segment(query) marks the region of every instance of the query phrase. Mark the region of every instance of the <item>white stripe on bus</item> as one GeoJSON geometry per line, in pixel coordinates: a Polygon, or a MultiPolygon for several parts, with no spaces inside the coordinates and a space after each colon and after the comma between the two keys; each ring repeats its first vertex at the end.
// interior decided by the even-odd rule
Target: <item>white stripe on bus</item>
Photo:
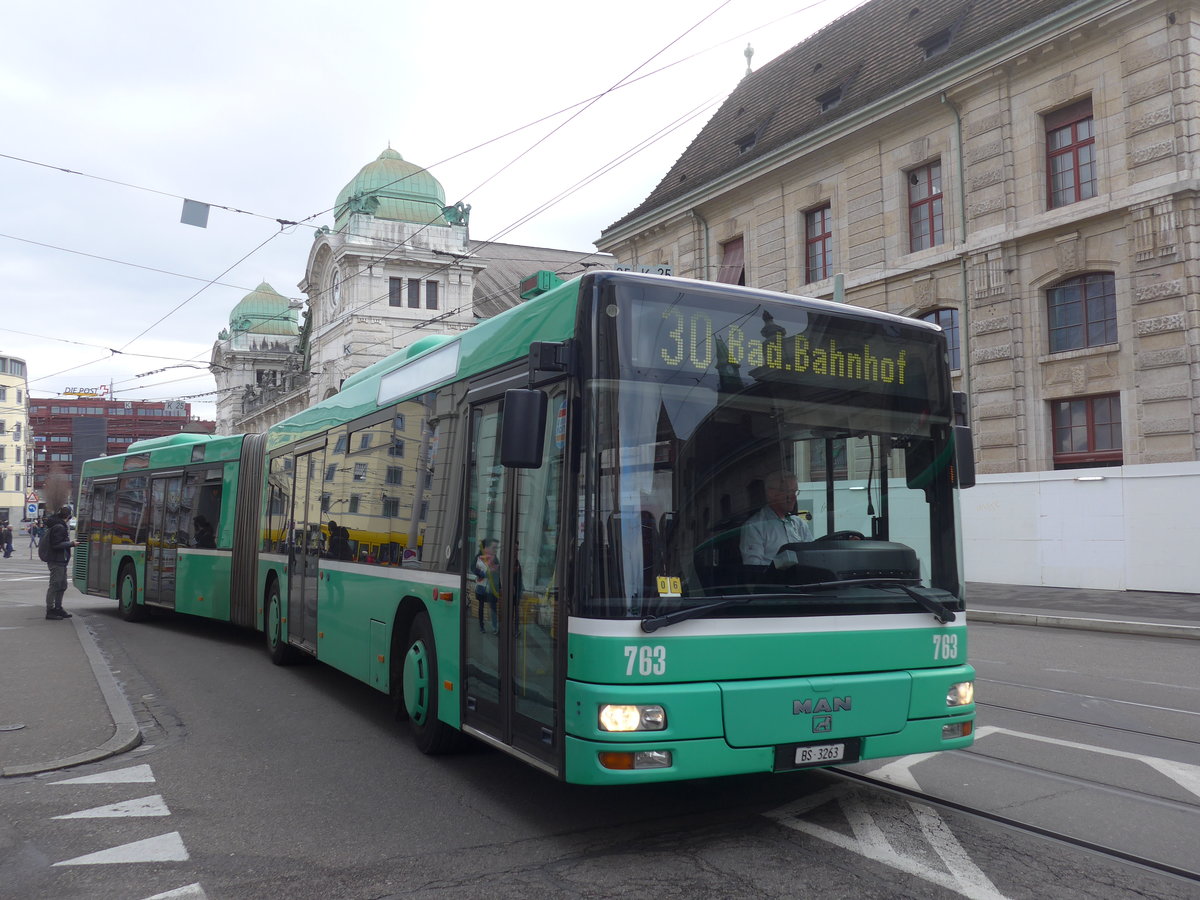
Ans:
{"type": "Polygon", "coordinates": [[[654,637],[813,633],[924,629],[931,627],[965,628],[961,615],[956,622],[947,626],[938,626],[935,619],[927,612],[909,614],[849,615],[845,616],[742,618],[703,618],[686,620],[650,633],[641,630],[641,619],[608,620],[574,617],[568,619],[569,633],[588,636],[648,639],[654,637]]]}

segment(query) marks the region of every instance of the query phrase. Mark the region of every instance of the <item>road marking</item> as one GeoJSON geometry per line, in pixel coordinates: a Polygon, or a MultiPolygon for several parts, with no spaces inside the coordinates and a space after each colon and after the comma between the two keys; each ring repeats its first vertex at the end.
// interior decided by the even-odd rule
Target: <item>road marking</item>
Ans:
{"type": "Polygon", "coordinates": [[[899,870],[975,900],[1003,900],[1004,896],[968,856],[949,828],[933,809],[923,804],[872,794],[862,790],[836,785],[764,814],[784,826],[899,870]],[[827,804],[836,804],[851,829],[850,835],[804,820],[805,815],[827,804]],[[944,870],[932,867],[921,857],[898,850],[894,844],[917,848],[930,846],[944,865],[944,870]]]}
{"type": "Polygon", "coordinates": [[[190,858],[178,831],[155,837],[123,845],[52,864],[56,866],[93,865],[108,864],[158,862],[185,861],[190,858]]]}
{"type": "MultiPolygon", "coordinates": [[[[1147,765],[1175,782],[1185,790],[1200,797],[1200,766],[1124,751],[1036,734],[1021,732],[997,726],[983,726],[975,730],[976,743],[995,733],[1133,761],[1147,765]]],[[[902,757],[877,769],[867,772],[871,776],[917,790],[921,789],[911,772],[913,766],[940,754],[928,753],[902,757]]]]}
{"type": "Polygon", "coordinates": [[[56,819],[165,816],[171,814],[161,795],[152,795],[146,797],[121,802],[68,814],[52,817],[56,819]]]}
{"type": "Polygon", "coordinates": [[[193,884],[145,898],[145,900],[207,900],[207,896],[198,882],[193,884]]]}
{"type": "Polygon", "coordinates": [[[134,766],[89,776],[85,776],[49,783],[56,785],[81,784],[154,783],[155,778],[148,764],[134,766]]]}

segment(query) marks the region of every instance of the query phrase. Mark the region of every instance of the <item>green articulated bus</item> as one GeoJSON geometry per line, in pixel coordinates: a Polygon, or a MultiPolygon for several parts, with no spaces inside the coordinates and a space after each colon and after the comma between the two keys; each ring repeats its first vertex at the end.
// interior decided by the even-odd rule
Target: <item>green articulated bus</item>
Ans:
{"type": "Polygon", "coordinates": [[[128,620],[162,607],[260,629],[275,663],[312,656],[390,695],[423,752],[448,752],[469,735],[571,783],[617,784],[796,769],[970,746],[974,722],[973,670],[968,663],[956,494],[975,479],[960,395],[952,393],[944,334],[924,322],[828,302],[725,285],[615,271],[585,274],[455,336],[428,336],[347,379],[337,394],[255,436],[176,435],[132,444],[126,454],[87,461],[83,469],[74,580],[79,590],[116,599],[128,620]]]}

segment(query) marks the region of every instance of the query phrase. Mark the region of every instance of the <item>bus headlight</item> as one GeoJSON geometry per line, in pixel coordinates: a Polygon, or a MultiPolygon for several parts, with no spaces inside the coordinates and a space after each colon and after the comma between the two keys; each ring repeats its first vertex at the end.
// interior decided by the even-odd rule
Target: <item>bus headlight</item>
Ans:
{"type": "Polygon", "coordinates": [[[601,730],[611,732],[659,731],[666,729],[666,718],[664,709],[659,705],[627,705],[605,704],[599,708],[599,726],[601,730]]]}
{"type": "Polygon", "coordinates": [[[962,682],[951,685],[946,696],[946,701],[948,707],[971,705],[974,700],[974,685],[972,681],[962,682]]]}

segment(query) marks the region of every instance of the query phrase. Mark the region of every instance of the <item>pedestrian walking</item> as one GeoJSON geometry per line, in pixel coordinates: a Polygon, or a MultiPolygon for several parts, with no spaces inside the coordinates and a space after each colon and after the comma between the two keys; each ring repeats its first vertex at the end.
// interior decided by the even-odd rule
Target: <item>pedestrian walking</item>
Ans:
{"type": "Polygon", "coordinates": [[[37,548],[44,532],[44,526],[41,517],[30,523],[28,530],[30,538],[30,549],[31,551],[37,548]]]}
{"type": "Polygon", "coordinates": [[[10,558],[13,552],[13,535],[11,525],[5,521],[0,529],[0,543],[3,547],[3,555],[5,559],[10,558]]]}
{"type": "Polygon", "coordinates": [[[66,571],[71,555],[71,549],[78,545],[71,537],[68,523],[71,516],[71,509],[65,506],[47,520],[47,532],[43,537],[39,547],[39,557],[49,566],[50,580],[46,595],[46,619],[63,619],[73,617],[62,608],[63,596],[67,587],[67,578],[66,571]]]}

